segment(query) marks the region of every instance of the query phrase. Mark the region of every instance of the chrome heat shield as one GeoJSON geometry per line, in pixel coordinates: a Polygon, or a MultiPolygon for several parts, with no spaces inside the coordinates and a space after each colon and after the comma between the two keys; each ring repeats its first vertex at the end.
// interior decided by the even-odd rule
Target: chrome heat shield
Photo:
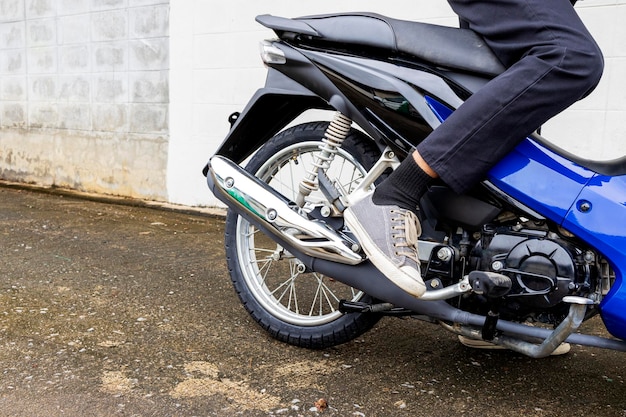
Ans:
{"type": "Polygon", "coordinates": [[[306,214],[300,214],[297,205],[273,189],[267,184],[255,177],[233,162],[221,156],[215,156],[210,159],[207,181],[215,196],[246,219],[277,237],[278,242],[287,242],[302,253],[313,257],[350,265],[355,265],[363,262],[363,257],[358,253],[352,250],[353,243],[345,236],[328,227],[323,221],[307,219],[306,214]]]}

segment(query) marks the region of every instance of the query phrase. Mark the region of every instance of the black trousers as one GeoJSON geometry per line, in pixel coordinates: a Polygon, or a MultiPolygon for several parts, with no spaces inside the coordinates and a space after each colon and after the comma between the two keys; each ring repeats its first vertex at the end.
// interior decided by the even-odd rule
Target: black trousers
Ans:
{"type": "Polygon", "coordinates": [[[522,140],[551,118],[592,91],[600,80],[604,65],[601,52],[568,0],[448,0],[454,11],[475,31],[484,37],[485,41],[508,69],[471,97],[417,147],[422,157],[455,192],[462,193],[483,179],[488,170],[509,152],[522,140]]]}

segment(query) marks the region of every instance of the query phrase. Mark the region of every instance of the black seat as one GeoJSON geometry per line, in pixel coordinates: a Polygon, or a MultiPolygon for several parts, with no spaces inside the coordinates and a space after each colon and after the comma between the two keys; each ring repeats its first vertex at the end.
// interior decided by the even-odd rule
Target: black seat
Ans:
{"type": "Polygon", "coordinates": [[[436,65],[448,68],[476,73],[492,77],[501,73],[506,69],[489,48],[481,37],[471,30],[395,19],[372,13],[347,13],[343,14],[310,16],[291,19],[267,15],[258,16],[257,21],[263,25],[276,31],[279,36],[289,33],[301,34],[331,42],[359,45],[383,49],[408,54],[436,65]]]}

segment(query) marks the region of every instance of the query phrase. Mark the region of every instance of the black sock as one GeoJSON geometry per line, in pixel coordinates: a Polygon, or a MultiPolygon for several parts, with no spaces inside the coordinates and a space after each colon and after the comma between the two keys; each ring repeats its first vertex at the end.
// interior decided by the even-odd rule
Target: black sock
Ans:
{"type": "Polygon", "coordinates": [[[397,169],[390,174],[375,190],[373,196],[373,202],[377,205],[396,205],[407,210],[416,211],[420,200],[433,180],[428,174],[419,167],[410,154],[400,165],[397,169]]]}

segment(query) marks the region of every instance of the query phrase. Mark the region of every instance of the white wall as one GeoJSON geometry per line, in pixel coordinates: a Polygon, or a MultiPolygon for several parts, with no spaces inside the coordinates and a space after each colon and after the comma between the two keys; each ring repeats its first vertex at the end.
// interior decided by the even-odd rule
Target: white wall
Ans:
{"type": "Polygon", "coordinates": [[[168,128],[169,5],[167,0],[0,0],[0,179],[72,188],[93,193],[113,194],[164,201],[167,197],[166,185],[168,128]]]}
{"type": "Polygon", "coordinates": [[[580,15],[602,49],[605,59],[605,69],[603,77],[599,85],[591,95],[556,117],[545,126],[542,134],[553,142],[574,153],[590,159],[613,159],[626,155],[626,24],[626,0],[583,0],[576,7],[580,15]]]}
{"type": "MultiPolygon", "coordinates": [[[[280,0],[172,0],[170,22],[171,49],[170,88],[170,143],[167,179],[169,201],[189,205],[214,205],[218,203],[209,191],[200,170],[223,139],[229,128],[226,117],[233,112],[241,110],[254,91],[263,85],[265,72],[258,55],[258,41],[274,35],[254,21],[254,16],[266,13],[290,17],[314,14],[347,11],[371,11],[403,19],[424,21],[454,26],[458,22],[445,0],[397,0],[385,2],[370,0],[319,0],[311,2],[280,0]]],[[[586,0],[579,2],[577,9],[604,51],[607,65],[604,78],[596,92],[545,126],[543,135],[569,150],[594,159],[608,159],[626,154],[626,40],[626,0],[586,0]]]]}
{"type": "Polygon", "coordinates": [[[313,2],[278,0],[234,0],[217,2],[213,0],[172,0],[170,20],[171,49],[170,88],[170,144],[168,174],[168,192],[170,202],[188,205],[214,205],[218,203],[211,194],[201,173],[201,169],[228,132],[229,126],[227,119],[232,112],[240,111],[255,91],[263,85],[266,72],[259,58],[258,47],[259,41],[276,36],[271,32],[254,21],[257,15],[266,13],[289,17],[354,10],[371,11],[408,19],[426,19],[442,24],[454,25],[456,19],[445,1],[421,0],[422,6],[418,8],[415,1],[401,0],[387,3],[373,0],[318,0],[313,2]]]}

